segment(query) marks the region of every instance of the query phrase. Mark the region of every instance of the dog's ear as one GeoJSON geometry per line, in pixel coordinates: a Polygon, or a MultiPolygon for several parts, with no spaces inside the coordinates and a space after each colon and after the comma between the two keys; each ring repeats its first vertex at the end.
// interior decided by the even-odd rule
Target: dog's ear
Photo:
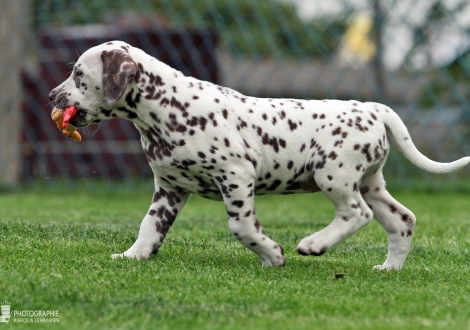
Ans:
{"type": "Polygon", "coordinates": [[[101,52],[101,58],[103,63],[102,82],[104,97],[105,100],[108,105],[113,105],[121,98],[129,83],[133,79],[137,72],[137,66],[135,62],[129,54],[120,50],[111,50],[101,52]]]}

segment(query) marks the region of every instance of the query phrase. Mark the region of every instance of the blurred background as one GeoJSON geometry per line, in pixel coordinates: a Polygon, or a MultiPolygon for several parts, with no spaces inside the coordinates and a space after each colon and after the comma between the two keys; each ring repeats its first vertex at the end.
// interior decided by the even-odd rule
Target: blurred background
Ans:
{"type": "MultiPolygon", "coordinates": [[[[439,161],[450,161],[470,154],[470,0],[138,0],[134,1],[88,0],[0,0],[0,186],[7,187],[30,185],[47,180],[76,180],[80,179],[133,181],[151,178],[151,171],[141,150],[138,132],[130,122],[116,119],[81,130],[83,138],[80,144],[64,138],[50,118],[49,91],[63,81],[70,72],[74,61],[89,48],[109,40],[122,40],[142,49],[186,74],[232,88],[250,96],[374,101],[388,104],[398,113],[409,128],[415,144],[426,156],[439,161]]],[[[406,183],[411,178],[435,178],[412,166],[393,148],[385,174],[406,183]]],[[[457,180],[470,173],[469,168],[450,179],[457,180]]]]}

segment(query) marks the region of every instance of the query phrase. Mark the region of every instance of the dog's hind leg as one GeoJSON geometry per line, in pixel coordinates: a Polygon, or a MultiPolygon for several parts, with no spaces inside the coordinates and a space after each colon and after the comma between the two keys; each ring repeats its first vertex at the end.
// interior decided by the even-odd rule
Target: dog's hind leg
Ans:
{"type": "Polygon", "coordinates": [[[373,210],[375,219],[383,226],[387,233],[389,241],[388,254],[385,262],[381,265],[375,266],[376,269],[401,269],[406,259],[410,249],[414,227],[416,222],[414,214],[401,204],[394,199],[385,188],[385,182],[383,178],[381,168],[376,173],[363,179],[361,189],[364,198],[369,205],[373,210]]]}
{"type": "Polygon", "coordinates": [[[167,233],[182,208],[188,199],[190,194],[178,192],[173,190],[157,187],[154,193],[152,203],[148,212],[141,224],[137,240],[127,251],[121,254],[113,254],[111,258],[120,258],[125,257],[129,258],[146,259],[152,254],[157,253],[164,240],[167,233]]]}
{"type": "Polygon", "coordinates": [[[320,231],[301,240],[297,247],[297,253],[304,255],[321,255],[333,246],[341,242],[369,223],[373,217],[372,211],[368,206],[362,197],[359,191],[359,185],[360,175],[354,178],[346,171],[327,174],[323,170],[318,172],[314,175],[316,183],[332,202],[336,208],[336,214],[334,220],[326,227],[320,231]]]}

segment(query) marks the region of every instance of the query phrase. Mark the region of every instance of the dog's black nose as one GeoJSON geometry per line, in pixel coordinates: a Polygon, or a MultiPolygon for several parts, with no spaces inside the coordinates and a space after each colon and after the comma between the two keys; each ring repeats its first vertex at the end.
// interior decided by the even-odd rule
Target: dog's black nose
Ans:
{"type": "Polygon", "coordinates": [[[49,100],[52,101],[56,100],[57,96],[63,89],[61,88],[54,88],[49,94],[49,100]]]}
{"type": "Polygon", "coordinates": [[[54,88],[49,94],[49,100],[52,101],[54,100],[57,94],[57,93],[54,88]]]}

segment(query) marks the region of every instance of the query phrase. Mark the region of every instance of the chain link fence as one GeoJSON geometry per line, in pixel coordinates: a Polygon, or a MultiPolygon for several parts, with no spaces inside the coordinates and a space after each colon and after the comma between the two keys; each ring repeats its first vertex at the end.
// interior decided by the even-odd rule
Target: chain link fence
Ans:
{"type": "MultiPolygon", "coordinates": [[[[70,72],[72,63],[88,48],[111,39],[120,39],[142,49],[186,74],[232,88],[251,96],[266,97],[355,99],[382,102],[392,107],[408,126],[415,143],[424,154],[438,161],[450,161],[470,154],[470,105],[468,99],[470,88],[470,2],[465,0],[331,0],[327,1],[305,0],[144,0],[133,1],[76,0],[35,0],[31,2],[32,22],[36,53],[34,69],[29,69],[23,77],[24,102],[23,111],[24,124],[22,142],[22,178],[26,181],[39,177],[131,178],[152,175],[141,149],[138,133],[129,122],[116,119],[83,130],[84,141],[77,143],[64,139],[51,120],[47,96],[50,90],[64,80],[70,72]]],[[[414,169],[397,153],[392,153],[386,170],[401,178],[426,175],[414,169]]]]}

